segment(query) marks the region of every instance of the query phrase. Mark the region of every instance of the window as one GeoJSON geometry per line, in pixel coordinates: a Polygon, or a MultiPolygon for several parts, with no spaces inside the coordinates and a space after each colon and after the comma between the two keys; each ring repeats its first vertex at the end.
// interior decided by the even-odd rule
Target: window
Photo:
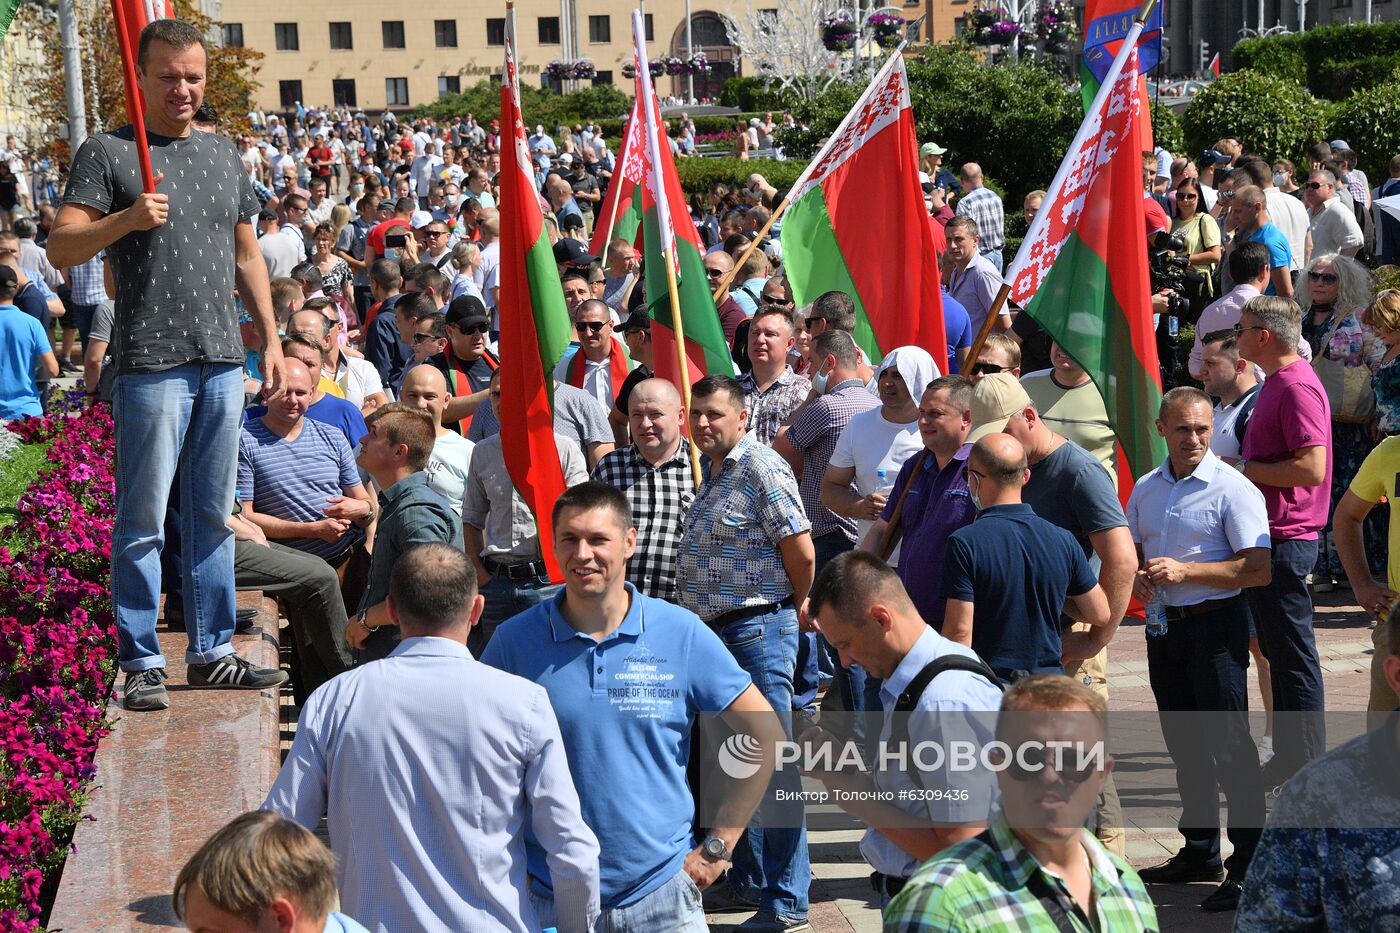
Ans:
{"type": "MultiPolygon", "coordinates": [[[[698,47],[722,47],[731,45],[727,28],[724,23],[718,16],[711,14],[700,14],[692,17],[693,44],[698,47]]],[[[758,10],[759,22],[766,23],[776,20],[777,10],[758,10]]]]}
{"type": "Polygon", "coordinates": [[[588,20],[589,39],[590,43],[611,43],[610,15],[589,15],[588,20]]]}
{"type": "Polygon", "coordinates": [[[435,20],[434,24],[435,44],[437,48],[458,48],[457,29],[456,19],[447,20],[435,20]]]}
{"type": "Polygon", "coordinates": [[[644,16],[644,25],[645,41],[655,41],[653,23],[653,15],[647,12],[644,16]]]}
{"type": "Polygon", "coordinates": [[[404,26],[403,21],[382,21],[383,48],[388,49],[405,49],[404,26]]]}
{"type": "Polygon", "coordinates": [[[505,42],[505,18],[488,18],[486,21],[487,46],[504,46],[505,42]]]}
{"type": "Polygon", "coordinates": [[[227,47],[244,47],[243,28],[241,23],[225,23],[222,27],[222,31],[223,45],[227,47]]]}
{"type": "Polygon", "coordinates": [[[302,82],[298,80],[280,80],[279,85],[279,97],[280,105],[283,110],[293,110],[303,98],[302,91],[302,82]]]}
{"type": "Polygon", "coordinates": [[[330,48],[334,50],[353,50],[353,39],[352,24],[348,22],[329,22],[330,48]]]}
{"type": "Polygon", "coordinates": [[[460,76],[456,75],[438,76],[438,96],[461,93],[461,81],[460,76]]]}
{"type": "Polygon", "coordinates": [[[294,23],[274,23],[275,37],[275,49],[281,51],[299,51],[298,25],[294,23]]]}
{"type": "Polygon", "coordinates": [[[560,21],[558,16],[553,17],[538,17],[538,43],[542,45],[560,45],[560,21]]]}
{"type": "Polygon", "coordinates": [[[385,78],[386,94],[386,106],[409,106],[407,79],[403,77],[385,78]]]}
{"type": "Polygon", "coordinates": [[[613,83],[613,72],[610,70],[597,70],[592,81],[592,86],[611,86],[613,83]]]}
{"type": "Polygon", "coordinates": [[[332,79],[333,105],[339,107],[354,107],[358,106],[354,79],[332,79]]]}

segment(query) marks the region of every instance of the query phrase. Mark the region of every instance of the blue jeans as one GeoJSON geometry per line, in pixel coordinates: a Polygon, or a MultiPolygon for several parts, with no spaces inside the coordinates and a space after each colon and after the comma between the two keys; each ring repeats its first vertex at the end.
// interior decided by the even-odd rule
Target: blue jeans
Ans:
{"type": "Polygon", "coordinates": [[[562,585],[552,583],[546,578],[511,580],[499,574],[492,577],[481,590],[485,603],[481,618],[468,636],[468,646],[474,657],[480,658],[498,626],[514,616],[555,596],[562,585]]]}
{"type": "MultiPolygon", "coordinates": [[[[603,909],[593,928],[594,933],[655,933],[660,930],[669,933],[708,933],[700,891],[683,869],[652,892],[632,903],[622,907],[603,909]]],[[[529,897],[539,928],[548,929],[556,924],[553,899],[545,894],[537,884],[530,884],[529,897]]]]}
{"type": "Polygon", "coordinates": [[[998,248],[999,249],[982,251],[981,256],[993,264],[999,272],[1003,272],[1003,266],[1004,262],[1002,249],[998,248]]]}
{"type": "Polygon", "coordinates": [[[189,637],[186,664],[207,664],[234,652],[230,641],[235,625],[234,539],[226,524],[232,509],[243,393],[242,368],[236,364],[207,364],[194,362],[156,373],[119,374],[112,389],[116,437],[116,520],[113,534],[111,588],[118,629],[121,668],[129,672],[165,667],[156,632],[161,577],[160,556],[164,541],[163,529],[173,476],[180,468],[179,507],[186,627],[189,637]]]}
{"type": "Polygon", "coordinates": [[[1247,590],[1260,646],[1270,665],[1274,702],[1274,760],[1269,763],[1266,781],[1277,784],[1291,776],[1296,770],[1325,751],[1324,689],[1313,627],[1313,605],[1306,578],[1316,563],[1318,541],[1271,539],[1271,583],[1247,590]]]}
{"type": "MultiPolygon", "coordinates": [[[[808,911],[808,890],[811,876],[802,804],[783,806],[775,803],[773,791],[780,789],[795,792],[801,788],[799,771],[789,766],[776,774],[764,802],[736,846],[729,878],[734,892],[744,899],[759,901],[760,909],[791,919],[805,918],[808,911]],[[764,819],[783,825],[771,829],[763,826],[764,819]]],[[[798,623],[795,609],[786,607],[774,612],[734,622],[720,629],[720,637],[783,722],[785,731],[791,736],[792,691],[798,639],[798,623]]]]}

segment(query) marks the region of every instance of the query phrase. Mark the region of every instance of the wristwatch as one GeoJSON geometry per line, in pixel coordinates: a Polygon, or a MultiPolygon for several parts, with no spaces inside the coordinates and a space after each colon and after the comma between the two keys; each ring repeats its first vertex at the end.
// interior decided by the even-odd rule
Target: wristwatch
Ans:
{"type": "Polygon", "coordinates": [[[357,621],[365,631],[371,634],[375,633],[378,629],[378,626],[372,627],[368,626],[367,623],[368,608],[360,611],[357,617],[357,621]]]}
{"type": "Polygon", "coordinates": [[[709,835],[702,841],[701,848],[702,854],[711,861],[732,861],[732,854],[723,839],[714,835],[709,835]]]}

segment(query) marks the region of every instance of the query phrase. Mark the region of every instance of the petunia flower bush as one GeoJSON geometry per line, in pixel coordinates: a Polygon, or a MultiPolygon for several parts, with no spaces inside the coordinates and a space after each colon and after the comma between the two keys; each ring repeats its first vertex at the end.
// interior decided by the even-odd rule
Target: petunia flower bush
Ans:
{"type": "Polygon", "coordinates": [[[70,399],[59,399],[49,416],[13,421],[6,427],[26,443],[49,443],[48,464],[18,502],[16,520],[0,532],[0,931],[32,931],[39,927],[46,898],[69,851],[74,826],[81,817],[85,791],[94,774],[93,762],[99,739],[106,734],[105,707],[111,693],[117,650],[115,628],[108,587],[115,500],[113,459],[115,444],[110,410],[104,406],[80,408],[70,399]]]}

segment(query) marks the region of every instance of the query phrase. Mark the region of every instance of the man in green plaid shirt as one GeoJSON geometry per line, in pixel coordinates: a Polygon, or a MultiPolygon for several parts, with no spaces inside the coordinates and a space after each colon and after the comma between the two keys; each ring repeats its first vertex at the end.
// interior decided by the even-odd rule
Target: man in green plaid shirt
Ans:
{"type": "Polygon", "coordinates": [[[924,864],[884,911],[884,933],[934,933],[938,931],[1014,931],[1018,933],[1139,933],[1159,930],[1154,908],[1138,875],[1124,860],[1108,851],[1083,827],[1112,768],[1112,760],[1081,762],[1077,748],[1091,747],[1106,736],[1106,704],[1096,693],[1074,680],[1058,675],[1040,675],[1021,680],[1005,692],[996,737],[1014,752],[997,777],[1003,800],[986,833],[951,847],[924,864]],[[1059,757],[1052,742],[1076,743],[1059,757]]]}

